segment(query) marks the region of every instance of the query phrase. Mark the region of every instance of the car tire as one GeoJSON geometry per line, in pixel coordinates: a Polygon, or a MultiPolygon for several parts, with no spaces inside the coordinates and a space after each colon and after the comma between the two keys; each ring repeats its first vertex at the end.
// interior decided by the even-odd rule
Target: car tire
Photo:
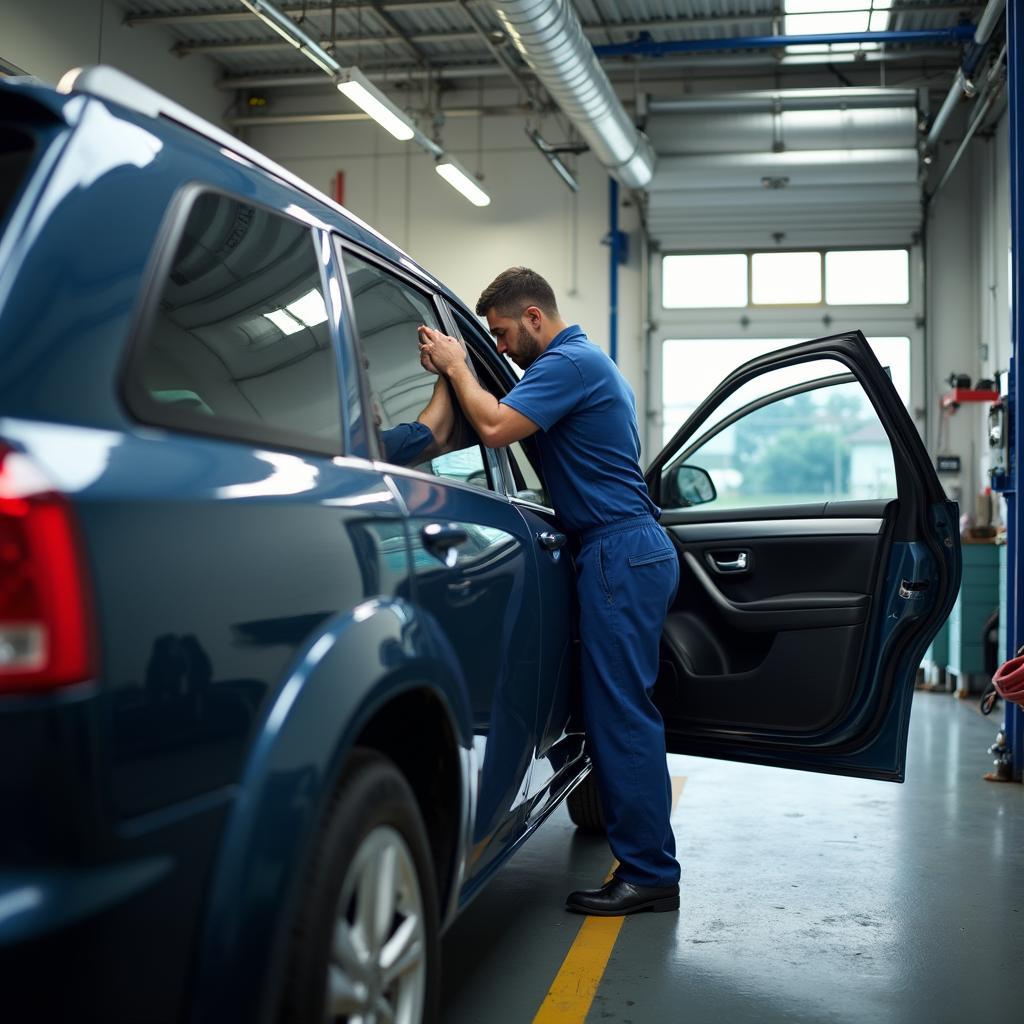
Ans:
{"type": "Polygon", "coordinates": [[[606,824],[595,775],[592,770],[580,785],[576,786],[568,796],[567,801],[569,816],[578,829],[583,832],[605,834],[606,824]]]}
{"type": "Polygon", "coordinates": [[[433,1024],[437,1018],[440,955],[438,897],[425,827],[413,791],[395,765],[377,752],[358,749],[351,756],[335,792],[306,867],[300,902],[291,929],[287,967],[278,1018],[279,1024],[313,1024],[354,1019],[386,1019],[398,1024],[433,1024]]]}

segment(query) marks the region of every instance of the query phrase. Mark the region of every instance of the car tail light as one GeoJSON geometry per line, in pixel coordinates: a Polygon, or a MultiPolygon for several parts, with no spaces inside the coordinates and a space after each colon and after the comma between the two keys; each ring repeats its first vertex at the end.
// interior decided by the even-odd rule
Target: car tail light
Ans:
{"type": "Polygon", "coordinates": [[[56,491],[27,456],[0,443],[0,692],[35,692],[94,678],[96,669],[91,607],[86,571],[70,502],[56,491]]]}

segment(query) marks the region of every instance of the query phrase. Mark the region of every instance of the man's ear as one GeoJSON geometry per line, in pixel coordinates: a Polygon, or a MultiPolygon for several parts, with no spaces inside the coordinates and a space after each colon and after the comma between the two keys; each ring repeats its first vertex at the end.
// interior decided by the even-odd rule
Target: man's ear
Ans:
{"type": "Polygon", "coordinates": [[[539,307],[533,306],[529,306],[524,311],[523,315],[527,320],[530,326],[537,330],[541,329],[543,321],[543,314],[539,307]]]}

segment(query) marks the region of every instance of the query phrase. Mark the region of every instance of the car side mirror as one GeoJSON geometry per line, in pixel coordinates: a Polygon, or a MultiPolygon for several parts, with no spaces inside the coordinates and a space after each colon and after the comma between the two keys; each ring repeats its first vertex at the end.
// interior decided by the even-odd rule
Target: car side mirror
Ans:
{"type": "Polygon", "coordinates": [[[716,499],[717,492],[709,473],[702,468],[686,465],[682,465],[671,470],[665,479],[667,485],[664,500],[668,507],[688,507],[708,503],[716,499]]]}

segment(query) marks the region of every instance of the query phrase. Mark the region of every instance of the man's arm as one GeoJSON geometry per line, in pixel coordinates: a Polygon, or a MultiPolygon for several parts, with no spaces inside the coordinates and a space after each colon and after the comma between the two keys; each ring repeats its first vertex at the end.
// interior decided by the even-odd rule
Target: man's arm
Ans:
{"type": "Polygon", "coordinates": [[[435,383],[430,401],[417,418],[418,422],[427,426],[433,435],[437,454],[444,450],[451,437],[455,417],[453,404],[446,381],[439,377],[435,383]]]}
{"type": "Polygon", "coordinates": [[[457,341],[429,328],[420,327],[422,360],[427,369],[433,368],[447,378],[454,390],[463,411],[483,443],[487,448],[497,448],[523,439],[535,433],[540,427],[527,417],[508,406],[501,403],[476,380],[465,360],[465,353],[457,341]]]}

